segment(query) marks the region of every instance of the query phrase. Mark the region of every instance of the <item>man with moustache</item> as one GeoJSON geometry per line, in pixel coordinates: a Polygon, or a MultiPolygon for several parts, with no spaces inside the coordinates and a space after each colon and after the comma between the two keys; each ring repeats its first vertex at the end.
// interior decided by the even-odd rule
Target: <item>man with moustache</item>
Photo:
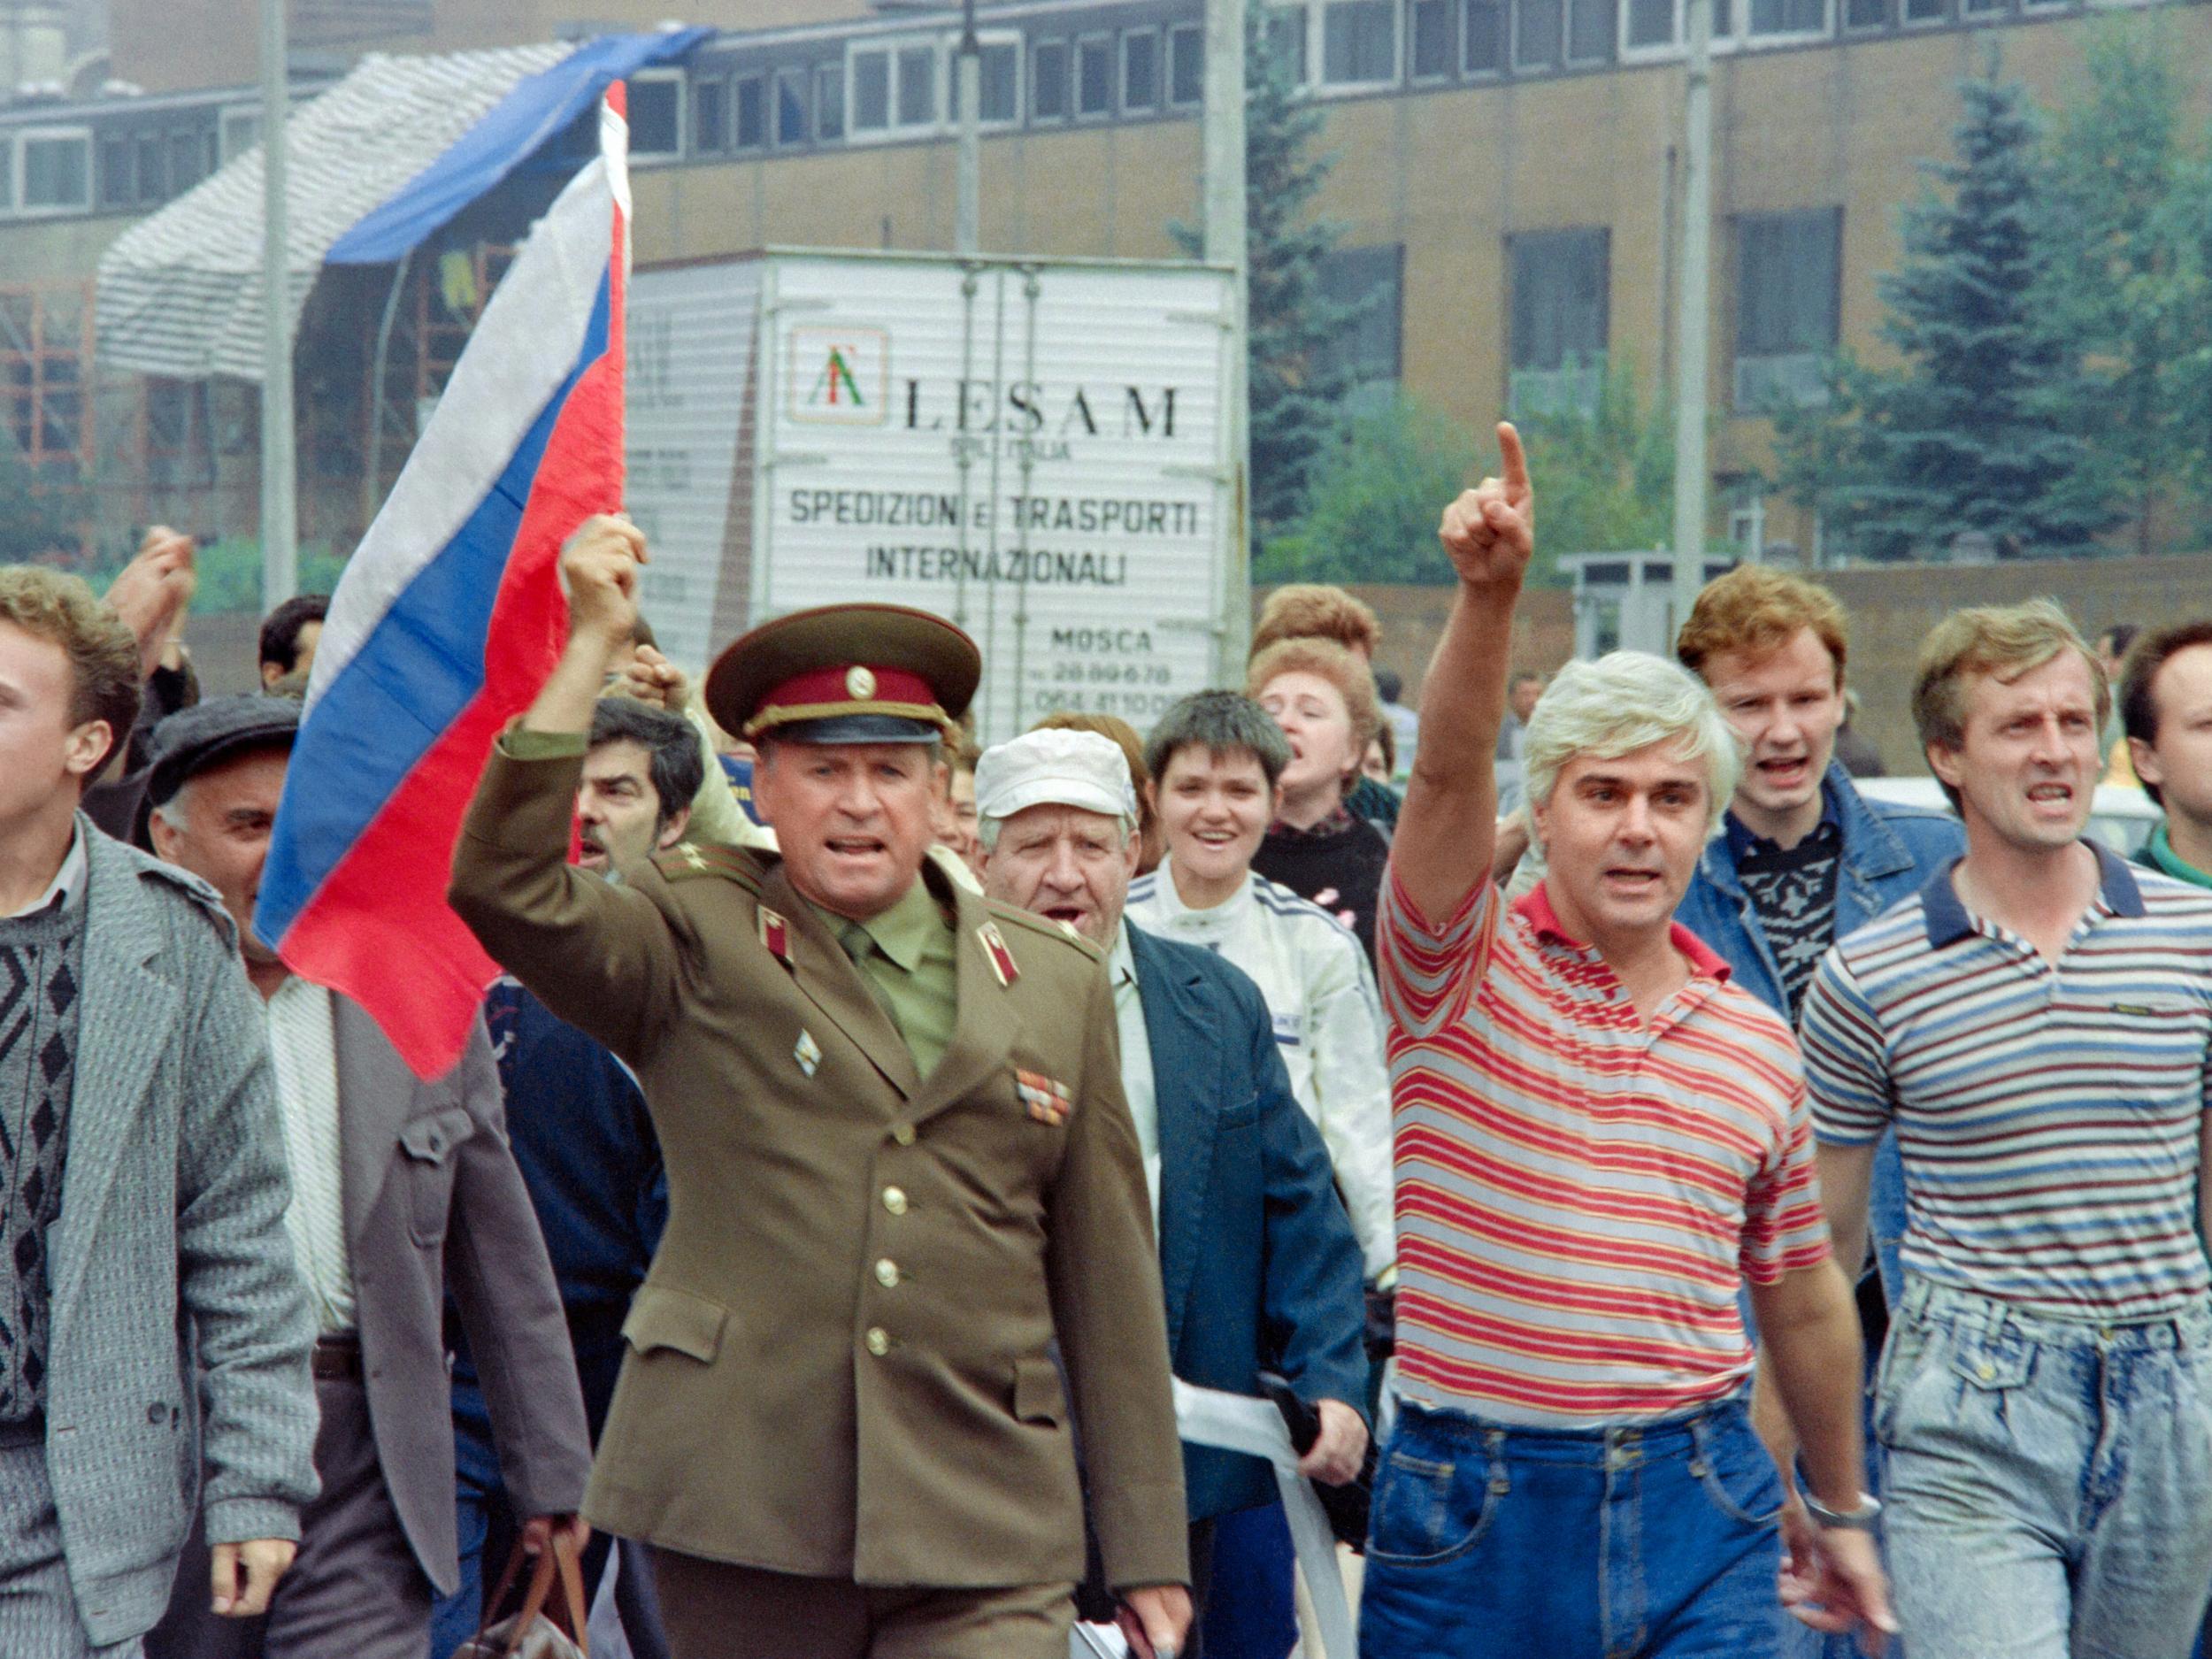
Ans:
{"type": "Polygon", "coordinates": [[[643,536],[621,518],[595,518],[574,533],[561,554],[570,634],[544,689],[495,748],[456,851],[452,902],[498,961],[636,1070],[663,1145],[671,1193],[667,1230],[623,1330],[629,1348],[595,1467],[587,1514],[607,1529],[650,1544],[672,1647],[683,1659],[1035,1659],[1064,1654],[1084,1553],[1083,1511],[1059,1352],[1074,1400],[1105,1576],[1140,1659],[1179,1647],[1190,1619],[1183,1486],[1141,1156],[1121,1088],[1111,998],[1097,951],[1051,924],[965,891],[926,860],[942,750],[981,673],[974,642],[941,618],[896,606],[836,605],[767,621],[722,653],[705,687],[716,722],[759,749],[754,788],[780,852],[681,843],[612,884],[566,866],[558,851],[600,684],[634,631],[643,536]]]}
{"type": "Polygon", "coordinates": [[[1877,1386],[1875,1428],[1886,1450],[1885,1533],[1908,1648],[1951,1659],[2064,1659],[2082,1654],[2181,1659],[2190,1652],[2211,1586],[2212,1324],[2200,1176],[2212,1022],[2212,894],[2126,864],[2083,833],[2093,807],[2109,697],[2101,669],[2062,610],[2043,601],[1954,613],[1922,645],[1913,707],[1928,762],[1964,820],[1969,851],[1920,891],[1829,951],[1805,1000],[1801,1036],[1819,1134],[1821,1193],[1840,1253],[1863,1248],[1872,1147],[1895,1124],[1910,1204],[1904,1278],[1877,1386]]]}

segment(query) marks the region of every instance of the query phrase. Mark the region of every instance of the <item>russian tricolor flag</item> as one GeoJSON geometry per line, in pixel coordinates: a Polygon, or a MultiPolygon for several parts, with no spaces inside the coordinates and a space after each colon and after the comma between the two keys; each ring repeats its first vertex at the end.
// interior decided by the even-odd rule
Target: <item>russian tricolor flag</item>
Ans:
{"type": "Polygon", "coordinates": [[[498,731],[532,702],[560,654],[567,621],[556,568],[560,543],[586,516],[619,510],[623,486],[624,314],[630,209],[622,85],[614,84],[603,107],[601,153],[559,195],[500,282],[392,493],[344,571],[322,634],[255,914],[256,932],[301,976],[345,993],[367,1009],[420,1078],[438,1077],[457,1062],[484,992],[499,971],[443,899],[463,812],[498,731]]]}

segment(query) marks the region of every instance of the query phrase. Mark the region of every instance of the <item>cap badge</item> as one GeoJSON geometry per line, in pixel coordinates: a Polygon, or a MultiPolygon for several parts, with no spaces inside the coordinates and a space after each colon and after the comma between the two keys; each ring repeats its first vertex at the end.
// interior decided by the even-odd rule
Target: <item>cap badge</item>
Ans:
{"type": "Polygon", "coordinates": [[[865,701],[873,697],[877,689],[877,680],[873,672],[864,665],[856,665],[849,669],[845,678],[845,687],[849,697],[855,701],[865,701]]]}
{"type": "Polygon", "coordinates": [[[794,1050],[794,1059],[804,1075],[810,1079],[815,1074],[822,1056],[818,1045],[810,1032],[803,1027],[794,1050]]]}
{"type": "Polygon", "coordinates": [[[994,922],[986,921],[976,931],[995,977],[1002,987],[1009,987],[1020,976],[1018,967],[1004,939],[994,922]]]}

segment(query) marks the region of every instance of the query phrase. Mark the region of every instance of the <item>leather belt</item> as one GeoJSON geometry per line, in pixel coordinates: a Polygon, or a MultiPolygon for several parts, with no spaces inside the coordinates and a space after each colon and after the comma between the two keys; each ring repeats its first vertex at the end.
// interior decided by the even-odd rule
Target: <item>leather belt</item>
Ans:
{"type": "Polygon", "coordinates": [[[313,1378],[319,1380],[358,1380],[363,1375],[361,1350],[357,1337],[319,1337],[311,1351],[311,1368],[313,1378]]]}

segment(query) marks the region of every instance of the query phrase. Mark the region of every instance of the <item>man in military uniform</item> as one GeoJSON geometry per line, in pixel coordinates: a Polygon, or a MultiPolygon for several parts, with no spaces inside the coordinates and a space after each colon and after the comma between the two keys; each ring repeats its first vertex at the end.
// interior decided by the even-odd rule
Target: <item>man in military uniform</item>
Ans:
{"type": "Polygon", "coordinates": [[[671,1210],[662,1244],[623,1331],[628,1345],[585,1509],[594,1525],[651,1544],[673,1647],[687,1659],[1041,1659],[1064,1653],[1085,1525],[1065,1390],[1048,1348],[1056,1335],[1082,1429],[1093,1525],[1136,1653],[1172,1654],[1189,1621],[1180,1464],[1143,1166],[1120,1083],[1114,1008],[1098,952],[1032,915],[964,893],[925,864],[941,740],[972,697],[981,667],[972,641],[936,617],[865,604],[798,613],[760,626],[722,654],[705,692],[716,720],[758,745],[756,790],[781,854],[684,844],[607,882],[566,867],[559,854],[601,680],[631,638],[643,538],[623,519],[593,518],[563,549],[571,635],[545,690],[494,752],[457,849],[451,901],[489,950],[559,1014],[603,1041],[638,1072],[664,1148],[671,1210]]]}

